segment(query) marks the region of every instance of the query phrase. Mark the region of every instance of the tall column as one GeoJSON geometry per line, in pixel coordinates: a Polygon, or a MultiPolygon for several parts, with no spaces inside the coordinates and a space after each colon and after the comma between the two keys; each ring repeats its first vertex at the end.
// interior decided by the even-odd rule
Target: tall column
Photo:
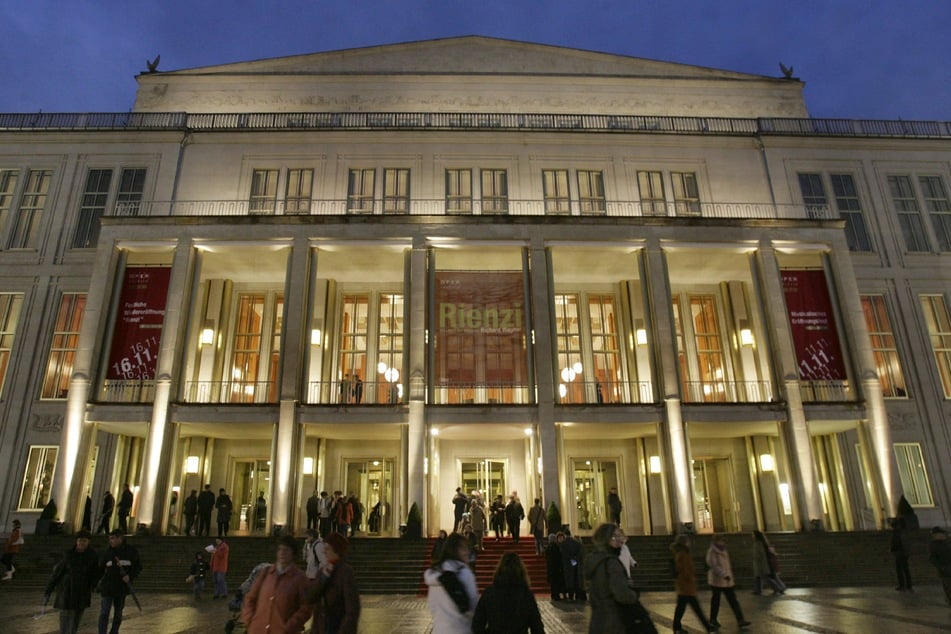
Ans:
{"type": "Polygon", "coordinates": [[[426,315],[428,284],[427,266],[428,254],[424,240],[416,238],[408,259],[409,285],[404,294],[409,297],[408,386],[408,427],[407,434],[406,475],[407,506],[400,517],[394,518],[397,524],[405,521],[406,515],[413,503],[417,504],[423,519],[422,533],[428,536],[428,504],[424,466],[426,455],[426,413],[425,404],[427,383],[425,374],[427,345],[426,338],[426,315]]]}
{"type": "Polygon", "coordinates": [[[665,255],[658,239],[652,238],[648,243],[642,255],[642,269],[646,274],[650,312],[649,317],[651,326],[649,332],[655,379],[659,381],[665,408],[663,419],[659,427],[661,436],[658,443],[664,455],[664,473],[666,488],[670,495],[671,514],[677,530],[692,531],[694,524],[692,484],[687,433],[682,417],[679,369],[675,328],[672,311],[672,293],[670,288],[665,255]]]}
{"type": "Polygon", "coordinates": [[[66,404],[54,484],[52,492],[60,517],[69,518],[82,512],[81,488],[85,473],[86,464],[79,464],[80,448],[83,436],[92,433],[85,424],[86,408],[101,345],[96,339],[101,327],[109,317],[113,286],[117,269],[124,258],[119,251],[109,247],[103,241],[93,270],[78,342],[73,361],[73,369],[66,404]]]}
{"type": "Polygon", "coordinates": [[[557,502],[563,517],[567,516],[560,493],[558,478],[558,458],[554,412],[556,366],[554,353],[556,346],[552,325],[554,289],[550,252],[540,238],[534,238],[529,248],[529,257],[531,288],[531,308],[535,355],[534,360],[538,418],[538,447],[542,463],[541,488],[543,503],[547,507],[552,501],[557,502]]]}
{"type": "Polygon", "coordinates": [[[843,237],[827,256],[828,270],[834,283],[835,295],[841,310],[844,331],[857,377],[861,387],[861,393],[866,405],[866,420],[859,422],[865,429],[865,437],[870,441],[873,463],[877,465],[877,469],[869,472],[884,508],[874,508],[878,525],[884,527],[887,519],[897,515],[897,505],[902,493],[887,415],[885,401],[877,371],[859,291],[847,245],[843,237]]]}
{"type": "Polygon", "coordinates": [[[183,347],[181,339],[185,330],[186,312],[190,303],[185,291],[189,286],[192,269],[192,248],[190,244],[178,243],[174,253],[155,373],[155,393],[151,418],[146,441],[140,489],[138,527],[145,532],[154,525],[159,527],[169,480],[170,452],[167,442],[172,436],[168,416],[174,372],[178,357],[176,352],[183,347]]]}
{"type": "Polygon", "coordinates": [[[764,314],[770,338],[771,359],[777,375],[781,381],[786,403],[786,420],[779,423],[788,449],[787,456],[790,462],[790,474],[800,518],[809,520],[800,527],[804,530],[821,527],[823,514],[811,442],[804,410],[797,363],[790,324],[788,319],[779,264],[773,247],[767,239],[762,239],[754,257],[763,306],[760,307],[764,314]]]}

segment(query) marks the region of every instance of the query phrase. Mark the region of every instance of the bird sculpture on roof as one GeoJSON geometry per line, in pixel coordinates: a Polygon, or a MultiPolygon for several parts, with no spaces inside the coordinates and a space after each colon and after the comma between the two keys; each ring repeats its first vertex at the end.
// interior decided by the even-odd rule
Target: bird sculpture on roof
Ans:
{"type": "Polygon", "coordinates": [[[146,62],[147,66],[147,73],[153,73],[157,72],[157,70],[160,60],[160,53],[154,60],[146,62]]]}
{"type": "Polygon", "coordinates": [[[790,67],[785,66],[780,60],[779,66],[783,74],[785,79],[794,79],[793,72],[794,74],[794,69],[791,65],[790,67]]]}

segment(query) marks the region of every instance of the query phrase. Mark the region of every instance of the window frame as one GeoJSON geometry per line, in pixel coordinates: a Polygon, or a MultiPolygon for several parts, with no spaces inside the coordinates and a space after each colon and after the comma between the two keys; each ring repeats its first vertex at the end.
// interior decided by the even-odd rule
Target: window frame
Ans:
{"type": "Polygon", "coordinates": [[[874,250],[869,230],[855,178],[852,174],[843,172],[837,172],[828,174],[830,182],[832,194],[839,217],[845,220],[846,241],[851,252],[873,252],[874,250]]]}
{"type": "Polygon", "coordinates": [[[951,399],[951,315],[946,296],[941,294],[920,294],[919,299],[938,376],[944,392],[945,399],[951,399]]]}
{"type": "Polygon", "coordinates": [[[665,187],[662,170],[637,170],[639,201],[642,216],[668,216],[667,211],[665,187]]]}
{"type": "Polygon", "coordinates": [[[280,168],[253,168],[251,174],[248,209],[249,215],[275,215],[277,208],[278,185],[280,177],[280,168]]]}
{"type": "Polygon", "coordinates": [[[672,188],[673,200],[675,215],[698,216],[702,215],[701,203],[699,189],[699,184],[696,172],[673,171],[670,173],[672,188]]]}
{"type": "Polygon", "coordinates": [[[898,468],[898,472],[904,495],[912,507],[919,508],[935,508],[935,503],[931,484],[920,443],[916,442],[898,442],[893,444],[893,450],[898,468]],[[911,475],[918,475],[906,484],[912,485],[912,490],[908,489],[906,485],[905,471],[903,471],[903,465],[911,475]],[[922,492],[921,487],[926,491],[927,501],[922,501],[920,497],[922,492]]]}
{"type": "Polygon", "coordinates": [[[473,185],[471,168],[446,168],[445,173],[445,208],[447,214],[471,214],[473,210],[473,185]]]}
{"type": "Polygon", "coordinates": [[[57,315],[50,342],[50,347],[40,395],[41,400],[67,398],[73,367],[73,361],[78,348],[79,338],[87,297],[86,292],[68,293],[61,293],[57,315]]]}
{"type": "Polygon", "coordinates": [[[347,214],[372,214],[374,209],[376,178],[376,168],[349,168],[348,173],[347,200],[347,214]]]}
{"type": "Polygon", "coordinates": [[[13,351],[13,347],[16,343],[16,337],[19,319],[23,306],[23,293],[0,293],[0,398],[2,398],[6,377],[13,351]]]}
{"type": "Polygon", "coordinates": [[[480,168],[480,182],[481,210],[483,214],[508,214],[509,198],[507,180],[507,169],[501,168],[480,168]]]}
{"type": "Polygon", "coordinates": [[[287,168],[284,189],[284,214],[309,215],[311,211],[311,206],[313,194],[314,168],[287,168]]]}
{"type": "Polygon", "coordinates": [[[905,251],[909,253],[931,253],[931,246],[927,229],[921,209],[921,202],[915,189],[915,180],[911,174],[889,174],[887,178],[888,190],[893,209],[896,215],[903,240],[905,251]]]}
{"type": "Polygon", "coordinates": [[[27,169],[22,191],[20,192],[16,210],[11,213],[11,226],[6,248],[11,250],[36,248],[36,243],[46,206],[50,196],[53,174],[53,169],[27,169]]]}
{"type": "Polygon", "coordinates": [[[860,299],[870,340],[870,345],[884,398],[908,398],[908,388],[901,362],[890,314],[883,294],[861,294],[860,299]]]}
{"type": "Polygon", "coordinates": [[[55,445],[30,445],[28,449],[21,487],[17,502],[17,512],[41,511],[48,503],[51,498],[53,482],[59,457],[59,447],[55,445]],[[39,455],[35,462],[33,456],[35,450],[39,455]],[[24,505],[24,501],[34,502],[30,505],[24,505]],[[53,457],[50,465],[49,456],[52,452],[53,457]],[[48,477],[48,483],[40,487],[48,477]],[[23,499],[28,496],[28,500],[23,499]]]}
{"type": "Polygon", "coordinates": [[[407,168],[399,168],[392,167],[383,169],[383,214],[405,215],[410,213],[411,197],[411,170],[407,168]]]}
{"type": "Polygon", "coordinates": [[[582,215],[604,215],[607,211],[606,197],[603,170],[596,170],[580,169],[575,172],[578,185],[580,211],[582,215]]]}
{"type": "Polygon", "coordinates": [[[569,181],[569,171],[565,169],[542,169],[542,176],[543,201],[545,214],[558,215],[567,215],[571,213],[571,199],[569,181]]]}

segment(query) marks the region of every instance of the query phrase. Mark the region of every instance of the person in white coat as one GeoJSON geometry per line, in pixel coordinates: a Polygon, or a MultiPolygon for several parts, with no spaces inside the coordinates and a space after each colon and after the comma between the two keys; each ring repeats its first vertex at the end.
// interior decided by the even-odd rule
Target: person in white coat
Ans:
{"type": "Polygon", "coordinates": [[[453,533],[446,540],[440,560],[424,572],[424,580],[428,588],[428,607],[433,617],[433,634],[470,634],[474,612],[479,599],[475,576],[468,564],[470,548],[466,538],[461,534],[453,533]],[[440,579],[445,570],[453,573],[467,596],[467,606],[459,606],[440,579]]]}

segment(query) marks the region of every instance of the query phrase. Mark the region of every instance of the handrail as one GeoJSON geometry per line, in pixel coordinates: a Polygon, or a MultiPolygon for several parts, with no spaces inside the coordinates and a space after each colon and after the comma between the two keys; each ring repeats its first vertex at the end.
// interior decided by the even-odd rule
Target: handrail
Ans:
{"type": "Polygon", "coordinates": [[[179,130],[202,131],[253,130],[441,130],[588,131],[637,134],[678,134],[728,136],[812,136],[904,138],[951,138],[951,121],[925,121],[762,117],[758,118],[698,117],[655,115],[525,113],[375,112],[226,113],[144,112],[105,113],[0,113],[0,130],[10,131],[107,130],[179,130]]]}

